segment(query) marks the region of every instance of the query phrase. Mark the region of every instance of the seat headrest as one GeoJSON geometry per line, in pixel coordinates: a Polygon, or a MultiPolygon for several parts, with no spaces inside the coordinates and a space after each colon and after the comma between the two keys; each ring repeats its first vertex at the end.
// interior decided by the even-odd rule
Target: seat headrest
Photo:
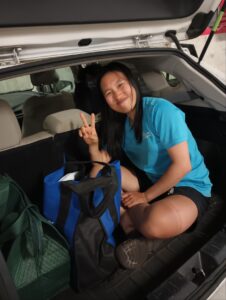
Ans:
{"type": "Polygon", "coordinates": [[[144,81],[147,85],[151,91],[158,91],[166,88],[170,86],[169,85],[166,79],[162,73],[158,71],[150,71],[152,72],[142,73],[142,78],[143,76],[144,81]]]}
{"type": "Polygon", "coordinates": [[[31,81],[34,86],[48,85],[56,83],[59,81],[59,77],[56,71],[54,70],[47,70],[49,71],[38,72],[40,73],[35,73],[30,75],[31,81]]]}
{"type": "Polygon", "coordinates": [[[81,110],[77,109],[70,109],[51,114],[46,117],[43,123],[43,128],[49,132],[49,133],[54,134],[61,133],[80,128],[83,124],[81,119],[80,116],[80,111],[81,113],[82,111],[86,118],[88,123],[90,123],[90,115],[87,113],[81,110]]]}
{"type": "Polygon", "coordinates": [[[19,124],[13,111],[9,104],[3,100],[0,99],[0,129],[1,127],[0,134],[0,151],[4,150],[5,149],[13,147],[19,144],[21,140],[21,130],[19,124]]]}

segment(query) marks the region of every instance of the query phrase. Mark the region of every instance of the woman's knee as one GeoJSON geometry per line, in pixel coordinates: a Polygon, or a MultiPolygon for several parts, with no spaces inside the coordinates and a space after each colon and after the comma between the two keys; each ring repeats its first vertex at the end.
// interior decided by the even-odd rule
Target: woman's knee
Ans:
{"type": "Polygon", "coordinates": [[[160,238],[166,238],[170,236],[169,230],[167,226],[160,220],[149,220],[149,221],[142,223],[139,229],[140,233],[145,237],[149,239],[160,238]]]}
{"type": "Polygon", "coordinates": [[[165,206],[159,205],[150,205],[150,207],[146,209],[145,216],[144,214],[144,219],[140,227],[140,232],[147,238],[168,238],[176,235],[182,232],[183,230],[182,225],[181,218],[180,214],[176,211],[175,211],[173,207],[164,205],[165,206]]]}

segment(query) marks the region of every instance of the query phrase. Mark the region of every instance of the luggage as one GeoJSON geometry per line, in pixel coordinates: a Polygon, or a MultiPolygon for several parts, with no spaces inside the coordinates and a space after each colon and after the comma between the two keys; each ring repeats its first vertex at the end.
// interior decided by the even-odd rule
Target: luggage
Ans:
{"type": "Polygon", "coordinates": [[[70,260],[68,244],[61,234],[57,231],[55,227],[40,214],[36,206],[29,201],[26,195],[20,187],[9,176],[0,176],[0,246],[5,258],[9,272],[16,287],[18,293],[21,300],[44,300],[52,298],[60,291],[69,286],[70,276],[70,260]]]}
{"type": "Polygon", "coordinates": [[[72,269],[74,286],[79,290],[83,290],[94,286],[112,274],[116,269],[118,265],[114,255],[114,250],[116,243],[114,236],[114,230],[118,225],[120,217],[121,189],[121,181],[120,164],[117,160],[111,164],[107,164],[101,163],[104,167],[95,178],[84,177],[84,168],[93,162],[86,162],[74,163],[73,176],[76,175],[75,180],[63,181],[59,181],[65,174],[66,165],[45,177],[44,182],[44,215],[61,229],[70,243],[73,263],[72,269]]]}

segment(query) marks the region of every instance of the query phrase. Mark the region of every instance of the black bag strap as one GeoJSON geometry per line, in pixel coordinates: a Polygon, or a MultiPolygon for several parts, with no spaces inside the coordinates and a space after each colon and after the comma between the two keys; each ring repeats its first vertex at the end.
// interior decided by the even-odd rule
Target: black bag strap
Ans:
{"type": "Polygon", "coordinates": [[[59,229],[64,227],[64,225],[66,221],[71,203],[71,199],[72,191],[68,186],[63,183],[61,183],[61,198],[59,210],[57,218],[56,223],[59,227],[59,229]]]}
{"type": "MultiPolygon", "coordinates": [[[[83,167],[85,165],[90,165],[96,163],[102,165],[106,167],[106,171],[109,172],[111,172],[111,165],[107,163],[98,161],[94,161],[91,160],[87,161],[67,161],[65,164],[65,168],[66,170],[69,169],[72,171],[73,169],[73,171],[77,171],[79,169],[76,167],[80,166],[83,167]]],[[[84,169],[81,170],[84,171],[84,169]]]]}
{"type": "Polygon", "coordinates": [[[109,206],[114,196],[114,194],[117,190],[117,186],[113,191],[112,188],[112,182],[110,178],[107,182],[104,177],[104,179],[97,180],[90,182],[87,181],[88,184],[93,183],[94,183],[92,190],[86,189],[87,185],[84,186],[84,189],[73,184],[67,183],[67,187],[78,194],[80,202],[80,207],[82,212],[88,216],[97,218],[100,217],[109,206]],[[103,189],[104,197],[104,198],[98,206],[94,207],[92,202],[93,198],[93,194],[94,192],[93,190],[96,186],[97,183],[98,187],[103,189]],[[111,188],[105,188],[107,184],[111,188]]]}
{"type": "Polygon", "coordinates": [[[64,191],[69,190],[78,194],[80,201],[81,210],[87,215],[91,217],[100,217],[106,209],[113,205],[112,201],[117,190],[118,186],[118,180],[116,172],[114,167],[104,163],[100,163],[104,165],[104,168],[101,170],[102,176],[94,178],[87,178],[77,183],[73,181],[60,182],[63,187],[62,191],[64,194],[62,198],[62,206],[67,207],[66,210],[64,207],[64,214],[66,217],[69,207],[71,193],[64,191]],[[93,198],[93,191],[98,187],[103,189],[104,197],[103,201],[96,207],[94,207],[92,202],[93,198]]]}

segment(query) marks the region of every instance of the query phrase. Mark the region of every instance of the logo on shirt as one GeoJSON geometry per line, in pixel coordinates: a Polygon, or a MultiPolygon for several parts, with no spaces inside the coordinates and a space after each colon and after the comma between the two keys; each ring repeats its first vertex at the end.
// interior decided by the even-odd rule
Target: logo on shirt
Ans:
{"type": "Polygon", "coordinates": [[[153,134],[151,131],[146,131],[148,132],[143,132],[142,135],[143,135],[143,139],[146,139],[154,135],[153,134]]]}

